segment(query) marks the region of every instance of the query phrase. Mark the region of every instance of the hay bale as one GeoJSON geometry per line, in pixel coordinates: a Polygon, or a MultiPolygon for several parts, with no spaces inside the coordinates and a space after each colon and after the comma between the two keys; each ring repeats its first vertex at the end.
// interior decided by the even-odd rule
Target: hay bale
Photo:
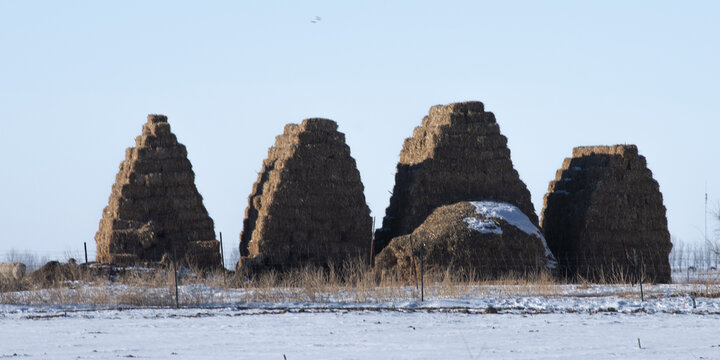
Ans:
{"type": "Polygon", "coordinates": [[[345,141],[345,135],[337,131],[337,125],[334,121],[325,119],[306,119],[299,125],[289,124],[282,135],[277,136],[274,146],[270,148],[248,200],[240,241],[241,260],[237,267],[253,270],[264,268],[286,269],[308,265],[324,266],[330,263],[340,264],[344,261],[362,256],[368,258],[372,228],[370,213],[363,193],[364,189],[356,164],[345,141]]]}
{"type": "Polygon", "coordinates": [[[392,238],[413,232],[435,208],[461,201],[476,200],[491,200],[508,202],[520,208],[537,227],[538,222],[529,192],[512,164],[506,138],[501,134],[493,113],[484,111],[482,102],[465,102],[446,105],[433,106],[422,121],[422,125],[414,129],[413,136],[405,140],[398,165],[393,193],[381,228],[377,230],[375,237],[375,249],[378,253],[392,238]]]}
{"type": "Polygon", "coordinates": [[[74,263],[70,262],[64,264],[57,261],[50,261],[30,274],[29,277],[32,282],[42,287],[45,287],[68,281],[72,281],[77,280],[78,266],[74,263]]]}
{"type": "Polygon", "coordinates": [[[217,264],[221,262],[220,251],[220,245],[219,241],[213,240],[208,241],[199,241],[189,242],[187,247],[186,258],[187,263],[192,264],[201,268],[213,268],[217,267],[217,264]]]}
{"type": "Polygon", "coordinates": [[[419,227],[410,234],[395,237],[375,258],[376,269],[390,273],[404,280],[413,280],[419,272],[418,250],[421,243],[424,247],[424,261],[427,273],[442,273],[449,270],[454,273],[462,271],[484,278],[493,278],[513,272],[523,274],[555,266],[554,260],[540,231],[520,209],[508,203],[489,201],[463,202],[442,206],[433,211],[419,227]]]}
{"type": "Polygon", "coordinates": [[[25,276],[26,270],[26,265],[22,263],[18,262],[11,262],[9,263],[0,263],[0,280],[4,280],[17,281],[21,280],[25,276]]]}
{"type": "Polygon", "coordinates": [[[565,159],[554,180],[550,182],[548,192],[545,196],[542,214],[542,227],[549,246],[558,259],[561,270],[570,276],[578,276],[593,280],[636,280],[635,254],[637,253],[644,279],[655,282],[666,283],[672,281],[668,257],[672,247],[667,226],[666,211],[658,184],[647,167],[645,158],[639,154],[636,145],[578,147],[573,149],[573,157],[565,159]]]}
{"type": "Polygon", "coordinates": [[[104,211],[96,237],[98,262],[128,265],[144,262],[159,262],[164,254],[171,253],[174,247],[179,259],[192,259],[194,265],[202,264],[203,268],[220,266],[220,256],[207,251],[212,245],[201,247],[188,245],[197,242],[215,243],[214,224],[202,202],[202,198],[193,182],[195,176],[184,145],[178,143],[164,115],[149,115],[141,135],[136,138],[136,146],[126,150],[126,158],[120,165],[108,204],[104,211]],[[195,250],[201,252],[197,254],[189,253],[195,250]]]}
{"type": "Polygon", "coordinates": [[[124,253],[111,253],[106,262],[104,263],[120,266],[130,266],[141,263],[142,261],[136,254],[124,253]]]}

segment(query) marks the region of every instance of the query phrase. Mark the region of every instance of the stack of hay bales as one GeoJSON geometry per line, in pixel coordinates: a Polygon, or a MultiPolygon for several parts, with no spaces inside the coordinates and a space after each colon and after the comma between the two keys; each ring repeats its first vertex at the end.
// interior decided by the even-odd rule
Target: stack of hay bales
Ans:
{"type": "Polygon", "coordinates": [[[331,120],[315,118],[304,120],[300,125],[288,124],[269,151],[249,198],[240,239],[241,260],[238,265],[238,269],[289,269],[308,265],[325,266],[330,263],[337,264],[361,257],[368,258],[372,230],[370,212],[363,193],[364,189],[354,160],[346,143],[344,134],[337,131],[337,124],[331,120]]]}
{"type": "Polygon", "coordinates": [[[411,138],[405,140],[398,165],[393,193],[383,221],[383,227],[376,232],[375,251],[379,252],[392,238],[410,233],[416,229],[434,209],[440,206],[471,200],[490,200],[507,202],[516,206],[537,226],[538,220],[526,186],[521,180],[511,161],[506,137],[501,134],[493,113],[484,111],[482,102],[463,102],[443,106],[439,105],[430,108],[429,115],[424,117],[422,126],[416,127],[411,138]]]}
{"type": "Polygon", "coordinates": [[[635,265],[637,256],[642,276],[646,280],[663,283],[672,281],[668,257],[672,246],[667,226],[666,211],[658,184],[647,167],[645,158],[639,154],[636,145],[604,146],[579,147],[573,148],[573,157],[565,159],[554,180],[550,182],[548,192],[545,197],[542,215],[542,227],[550,248],[556,256],[562,270],[571,276],[579,276],[594,280],[634,280],[638,269],[635,265]]]}
{"type": "Polygon", "coordinates": [[[95,237],[97,245],[97,261],[105,263],[130,264],[141,262],[156,262],[175,251],[179,260],[187,260],[189,264],[205,268],[221,266],[219,242],[215,240],[214,224],[202,202],[202,198],[194,183],[195,176],[184,145],[178,143],[164,115],[149,115],[147,123],[143,125],[142,134],[136,138],[136,147],[126,149],[126,158],[121,164],[109,200],[108,206],[104,209],[98,232],[95,237]]]}
{"type": "Polygon", "coordinates": [[[460,202],[450,205],[442,206],[433,211],[422,224],[410,234],[394,238],[378,255],[375,260],[375,267],[403,280],[411,280],[417,277],[419,273],[418,249],[422,243],[424,249],[424,262],[427,273],[442,273],[449,270],[454,274],[473,275],[482,278],[492,278],[512,273],[524,274],[555,266],[555,262],[540,231],[522,211],[515,206],[504,202],[479,201],[475,202],[460,202]]]}

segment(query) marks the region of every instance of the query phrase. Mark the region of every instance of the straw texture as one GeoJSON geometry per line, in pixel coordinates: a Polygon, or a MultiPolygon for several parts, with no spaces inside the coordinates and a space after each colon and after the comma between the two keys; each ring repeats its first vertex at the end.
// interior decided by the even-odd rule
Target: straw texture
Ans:
{"type": "Polygon", "coordinates": [[[520,178],[511,161],[506,137],[501,134],[493,113],[484,111],[484,105],[480,102],[465,102],[433,106],[422,121],[422,125],[415,128],[411,137],[405,140],[398,165],[393,192],[381,228],[375,232],[375,249],[378,253],[392,238],[410,233],[416,229],[435,208],[461,201],[488,200],[508,202],[520,208],[537,227],[538,220],[526,186],[520,178]]]}
{"type": "Polygon", "coordinates": [[[157,262],[174,250],[179,261],[187,260],[189,264],[204,267],[220,267],[219,243],[215,239],[214,224],[202,202],[202,198],[194,183],[195,176],[184,145],[178,143],[164,115],[149,115],[141,135],[136,138],[136,146],[126,150],[126,158],[121,164],[107,206],[104,210],[95,238],[97,245],[97,261],[105,263],[128,264],[143,262],[157,262]]]}
{"type": "Polygon", "coordinates": [[[542,227],[549,246],[558,259],[560,266],[568,275],[596,279],[614,272],[621,272],[635,279],[638,271],[645,280],[663,283],[671,281],[668,257],[672,247],[666,219],[666,210],[658,184],[647,167],[645,157],[639,155],[635,145],[577,147],[573,149],[573,157],[565,159],[554,180],[550,182],[548,192],[545,196],[542,214],[542,227]],[[636,257],[640,268],[636,267],[636,257]]]}
{"type": "Polygon", "coordinates": [[[282,270],[310,265],[325,266],[331,263],[338,264],[359,257],[368,258],[372,229],[371,214],[363,193],[364,187],[343,133],[337,131],[337,125],[333,120],[315,118],[303,120],[300,125],[288,124],[283,134],[276,137],[276,142],[270,149],[249,197],[240,238],[241,259],[237,269],[259,270],[272,268],[282,270]]]}
{"type": "Polygon", "coordinates": [[[428,273],[441,273],[446,272],[472,274],[480,278],[489,279],[512,273],[525,274],[545,268],[553,259],[547,257],[540,236],[529,234],[506,222],[503,218],[490,217],[476,213],[476,207],[468,202],[459,202],[451,205],[442,206],[434,210],[421,225],[410,234],[395,237],[375,258],[375,265],[378,270],[405,280],[412,280],[419,275],[419,260],[418,253],[420,245],[424,245],[424,264],[428,273]],[[487,220],[496,231],[492,232],[482,232],[471,228],[467,222],[471,219],[487,220]]]}

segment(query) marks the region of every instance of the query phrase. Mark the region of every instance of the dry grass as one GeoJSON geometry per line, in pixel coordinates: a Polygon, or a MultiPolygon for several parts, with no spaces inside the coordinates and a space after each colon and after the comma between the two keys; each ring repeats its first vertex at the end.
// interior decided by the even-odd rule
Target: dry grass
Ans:
{"type": "MultiPolygon", "coordinates": [[[[420,281],[402,281],[375,271],[360,261],[325,268],[309,267],[286,272],[270,271],[250,277],[221,270],[203,273],[195,269],[185,269],[180,273],[179,301],[182,306],[207,306],[225,304],[273,303],[303,302],[312,303],[375,303],[419,300],[420,296],[420,281]]],[[[78,266],[75,279],[55,282],[50,285],[30,282],[28,277],[20,282],[0,281],[0,303],[30,305],[77,305],[100,306],[171,307],[175,305],[175,293],[173,268],[135,269],[119,274],[112,278],[96,276],[78,266]]],[[[636,297],[638,289],[629,285],[613,285],[609,287],[583,280],[570,282],[547,272],[525,274],[511,273],[499,278],[487,279],[474,273],[462,271],[425,274],[424,282],[425,299],[432,300],[487,297],[498,298],[526,297],[605,296],[636,297]]],[[[716,275],[694,283],[659,286],[646,286],[646,296],[677,296],[720,297],[720,280],[716,275]],[[675,291],[668,292],[668,286],[675,291]]],[[[619,274],[609,274],[604,284],[617,284],[618,279],[629,278],[619,274]]]]}

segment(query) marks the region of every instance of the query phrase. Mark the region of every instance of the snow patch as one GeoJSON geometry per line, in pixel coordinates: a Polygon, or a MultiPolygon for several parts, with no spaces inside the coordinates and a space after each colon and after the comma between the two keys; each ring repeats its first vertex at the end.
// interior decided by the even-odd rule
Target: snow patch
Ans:
{"type": "Polygon", "coordinates": [[[480,232],[502,234],[502,230],[490,219],[503,219],[509,224],[530,235],[532,235],[540,239],[545,250],[545,255],[548,259],[547,268],[554,268],[558,265],[554,257],[551,252],[544,237],[540,231],[520,209],[513,205],[505,202],[485,201],[472,201],[470,202],[476,209],[476,213],[488,219],[465,218],[464,220],[468,225],[469,228],[480,232]],[[494,228],[487,227],[488,223],[492,224],[494,228]]]}
{"type": "MultiPolygon", "coordinates": [[[[355,306],[334,308],[251,308],[255,304],[210,308],[93,310],[76,312],[39,308],[26,310],[0,305],[0,314],[10,314],[1,320],[0,358],[21,357],[51,359],[87,358],[224,359],[243,357],[254,359],[276,359],[287,353],[289,359],[356,358],[378,359],[387,358],[425,359],[504,358],[529,359],[546,358],[591,359],[595,358],[656,359],[700,358],[718,359],[717,314],[700,313],[678,298],[651,298],[643,303],[638,299],[581,297],[577,298],[547,297],[518,298],[506,294],[498,298],[474,297],[463,300],[437,300],[397,303],[397,307],[359,309],[355,306]],[[653,312],[654,304],[669,303],[669,308],[657,306],[659,311],[653,312]],[[237,339],[259,346],[240,346],[237,339]],[[490,307],[498,313],[491,315],[483,315],[490,307]],[[642,340],[642,349],[637,349],[636,338],[642,340]],[[562,338],[563,346],[552,348],[562,338]]],[[[707,310],[716,311],[717,305],[707,310]]]]}
{"type": "MultiPolygon", "coordinates": [[[[471,201],[470,203],[476,207],[476,213],[486,218],[496,218],[505,220],[509,224],[530,235],[534,235],[541,238],[543,237],[539,230],[520,209],[513,205],[505,202],[483,201],[471,201]]],[[[493,223],[492,220],[488,220],[493,223]]]]}
{"type": "Polygon", "coordinates": [[[493,221],[489,219],[480,219],[472,217],[468,217],[463,219],[468,225],[468,228],[478,231],[482,233],[487,233],[502,234],[502,229],[493,221]]]}

